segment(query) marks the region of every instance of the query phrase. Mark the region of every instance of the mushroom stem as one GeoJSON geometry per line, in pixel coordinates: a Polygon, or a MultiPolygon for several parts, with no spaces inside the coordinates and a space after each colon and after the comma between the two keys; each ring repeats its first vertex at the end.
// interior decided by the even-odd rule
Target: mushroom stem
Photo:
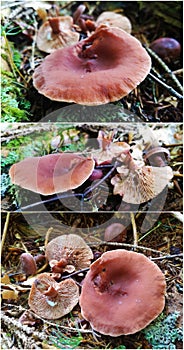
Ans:
{"type": "Polygon", "coordinates": [[[58,34],[60,33],[60,29],[59,24],[60,24],[59,17],[55,17],[53,18],[49,18],[48,20],[50,25],[52,29],[52,31],[54,34],[58,34]]]}
{"type": "Polygon", "coordinates": [[[79,5],[73,15],[73,19],[74,23],[78,23],[78,19],[79,20],[81,15],[83,14],[86,9],[86,6],[82,4],[80,5],[79,5]]]}
{"type": "Polygon", "coordinates": [[[53,286],[48,283],[42,281],[41,283],[37,278],[34,282],[35,285],[38,290],[45,295],[49,297],[53,297],[53,298],[57,296],[58,292],[57,291],[53,286]]]}
{"type": "Polygon", "coordinates": [[[45,295],[49,297],[53,297],[53,298],[57,296],[58,294],[57,290],[52,286],[49,286],[48,290],[42,293],[45,295]]]}

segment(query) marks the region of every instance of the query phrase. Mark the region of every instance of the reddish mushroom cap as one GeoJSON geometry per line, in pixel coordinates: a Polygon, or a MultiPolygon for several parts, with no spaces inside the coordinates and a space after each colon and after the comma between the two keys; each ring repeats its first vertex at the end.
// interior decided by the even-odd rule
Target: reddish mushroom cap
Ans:
{"type": "Polygon", "coordinates": [[[141,45],[137,39],[119,28],[114,28],[100,27],[88,38],[81,41],[73,46],[58,50],[46,57],[39,67],[35,71],[33,75],[33,83],[35,87],[39,92],[52,100],[60,101],[73,102],[86,105],[98,105],[103,104],[120,99],[134,89],[148,74],[151,67],[151,60],[145,49],[141,45]]]}
{"type": "Polygon", "coordinates": [[[75,234],[70,234],[66,235],[62,235],[57,237],[52,240],[47,244],[45,253],[47,258],[50,263],[54,260],[59,262],[64,259],[67,259],[63,270],[70,272],[71,270],[71,265],[73,266],[73,270],[77,270],[85,268],[89,266],[93,258],[93,254],[91,249],[86,243],[83,238],[75,234]],[[69,266],[69,271],[67,270],[69,266]]]}
{"type": "Polygon", "coordinates": [[[181,46],[179,42],[175,39],[174,38],[162,37],[164,38],[159,38],[154,41],[150,44],[150,48],[158,54],[161,58],[166,59],[174,59],[179,57],[181,52],[181,46]]]}
{"type": "Polygon", "coordinates": [[[13,183],[22,187],[41,194],[45,195],[49,195],[55,193],[64,192],[68,190],[77,188],[78,187],[87,180],[93,171],[95,162],[90,158],[86,158],[76,154],[68,153],[60,153],[58,154],[52,154],[40,157],[30,157],[23,160],[13,165],[10,169],[9,174],[13,183]]]}
{"type": "Polygon", "coordinates": [[[37,278],[32,285],[31,290],[29,296],[28,303],[30,307],[35,313],[41,317],[49,319],[57,319],[65,315],[71,311],[78,302],[79,296],[79,289],[73,279],[67,279],[58,283],[47,273],[41,273],[37,278]]]}
{"type": "Polygon", "coordinates": [[[123,224],[116,222],[118,223],[113,223],[106,228],[104,234],[104,239],[105,241],[118,242],[124,242],[126,240],[127,232],[126,228],[123,224]]]}
{"type": "Polygon", "coordinates": [[[82,315],[86,320],[88,320],[93,328],[103,334],[114,336],[118,336],[124,334],[133,334],[144,328],[162,312],[165,304],[165,298],[166,282],[163,274],[156,264],[151,261],[142,254],[128,251],[122,249],[104,253],[101,257],[92,264],[84,280],[82,287],[82,292],[80,298],[80,303],[82,315]]]}
{"type": "Polygon", "coordinates": [[[131,33],[132,26],[130,21],[127,17],[120,14],[116,13],[112,11],[103,11],[98,17],[96,21],[96,23],[98,26],[102,24],[113,27],[117,27],[122,29],[129,33],[131,33]]]}

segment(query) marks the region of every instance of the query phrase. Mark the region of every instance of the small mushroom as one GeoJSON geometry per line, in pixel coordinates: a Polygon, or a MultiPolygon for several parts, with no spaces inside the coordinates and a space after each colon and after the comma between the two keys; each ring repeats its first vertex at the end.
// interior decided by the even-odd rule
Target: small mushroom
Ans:
{"type": "Polygon", "coordinates": [[[111,179],[111,183],[114,187],[113,193],[123,196],[123,201],[128,203],[135,204],[140,204],[150,200],[160,194],[169,183],[173,176],[172,169],[168,166],[161,167],[145,166],[144,164],[138,165],[131,157],[131,155],[127,155],[128,163],[127,165],[125,161],[125,164],[120,167],[117,167],[118,174],[111,179]]]}
{"type": "Polygon", "coordinates": [[[54,272],[64,271],[70,272],[88,267],[89,267],[90,263],[93,258],[93,254],[90,248],[85,242],[82,237],[74,234],[69,234],[67,235],[62,235],[57,237],[52,240],[47,244],[45,253],[48,260],[54,272]],[[57,268],[61,268],[61,271],[57,268]]]}
{"type": "Polygon", "coordinates": [[[84,105],[98,105],[119,100],[126,95],[145,79],[151,67],[151,61],[150,57],[139,41],[134,37],[119,28],[109,28],[104,26],[99,28],[89,37],[72,46],[59,49],[47,56],[33,74],[33,83],[38,92],[52,100],[69,102],[73,102],[84,105]]]}
{"type": "Polygon", "coordinates": [[[20,256],[20,261],[22,270],[26,275],[27,276],[31,275],[35,275],[37,270],[37,262],[39,262],[46,258],[45,257],[45,256],[41,254],[37,255],[33,257],[30,253],[22,253],[20,256]]]}
{"type": "Polygon", "coordinates": [[[118,242],[124,242],[126,240],[127,232],[126,228],[123,224],[116,222],[118,223],[113,223],[106,228],[104,234],[104,239],[105,241],[118,242]]]}
{"type": "Polygon", "coordinates": [[[144,160],[148,160],[151,165],[161,167],[166,165],[166,157],[167,159],[170,155],[170,153],[168,149],[161,147],[157,146],[159,147],[154,147],[147,150],[145,152],[143,158],[144,156],[144,160]]]}
{"type": "Polygon", "coordinates": [[[111,163],[112,159],[120,156],[126,155],[130,150],[130,146],[125,142],[113,142],[113,132],[108,135],[105,135],[104,131],[100,130],[98,134],[98,136],[97,140],[99,144],[100,148],[95,152],[93,152],[93,155],[97,164],[110,163],[111,163]]]}
{"type": "Polygon", "coordinates": [[[154,41],[150,44],[150,48],[159,56],[164,59],[170,60],[175,59],[179,57],[181,52],[181,46],[179,42],[176,39],[165,37],[161,38],[159,38],[154,41]]]}
{"type": "Polygon", "coordinates": [[[45,195],[50,195],[55,193],[64,192],[78,187],[86,181],[92,173],[94,168],[95,163],[93,159],[84,157],[76,154],[68,153],[60,153],[56,154],[50,154],[45,156],[39,157],[30,157],[23,160],[11,166],[9,173],[12,183],[32,191],[38,193],[45,195]]]}
{"type": "Polygon", "coordinates": [[[33,256],[29,253],[22,253],[20,257],[21,267],[23,271],[27,276],[36,274],[37,268],[36,262],[33,256]]]}
{"type": "Polygon", "coordinates": [[[94,330],[106,335],[117,336],[124,334],[132,334],[137,332],[144,328],[156,318],[163,310],[165,303],[166,282],[163,274],[156,264],[151,261],[145,256],[139,253],[118,249],[119,250],[110,251],[103,253],[101,257],[91,264],[90,269],[85,278],[82,285],[82,290],[80,298],[80,303],[82,316],[90,323],[94,330]]]}
{"type": "Polygon", "coordinates": [[[67,279],[58,283],[47,273],[42,273],[37,277],[32,285],[29,296],[28,303],[31,309],[39,316],[48,319],[56,319],[60,318],[70,312],[78,302],[79,296],[79,289],[73,279],[67,279]]]}
{"type": "Polygon", "coordinates": [[[39,29],[38,32],[36,40],[37,46],[40,50],[45,52],[47,53],[51,53],[60,48],[61,48],[73,45],[79,41],[79,33],[76,32],[72,30],[73,21],[72,17],[68,16],[60,16],[62,17],[57,17],[49,18],[48,21],[44,22],[39,29]]]}
{"type": "Polygon", "coordinates": [[[96,21],[97,26],[99,26],[103,24],[112,27],[117,27],[122,29],[128,33],[131,33],[132,26],[130,21],[127,17],[120,14],[116,13],[112,11],[103,11],[99,16],[96,21]]]}

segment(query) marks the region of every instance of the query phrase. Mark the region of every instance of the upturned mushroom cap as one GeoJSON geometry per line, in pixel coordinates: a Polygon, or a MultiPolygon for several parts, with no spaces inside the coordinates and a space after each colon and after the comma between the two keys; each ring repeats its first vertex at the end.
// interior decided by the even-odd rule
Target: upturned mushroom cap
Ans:
{"type": "Polygon", "coordinates": [[[50,18],[49,20],[42,24],[38,31],[37,37],[36,39],[37,47],[42,51],[49,53],[53,52],[57,49],[69,46],[75,44],[79,39],[79,33],[72,31],[73,20],[72,17],[68,16],[64,16],[62,17],[58,17],[50,18]]]}
{"type": "Polygon", "coordinates": [[[103,24],[112,27],[117,27],[122,29],[128,33],[131,33],[132,26],[130,21],[126,16],[122,16],[121,14],[116,13],[112,11],[103,11],[98,17],[96,21],[96,23],[98,26],[103,24]]]}
{"type": "Polygon", "coordinates": [[[66,259],[67,263],[65,267],[65,271],[67,271],[67,267],[68,265],[71,272],[71,265],[73,266],[73,270],[79,270],[84,268],[89,267],[90,263],[91,263],[91,259],[93,259],[93,254],[91,249],[90,248],[83,239],[83,238],[77,235],[73,234],[70,234],[66,235],[62,235],[55,238],[48,243],[46,247],[46,251],[45,253],[48,260],[49,261],[55,260],[59,261],[62,259],[66,259]]]}
{"type": "Polygon", "coordinates": [[[67,191],[78,187],[87,180],[93,171],[94,167],[94,160],[90,158],[86,158],[82,156],[76,154],[68,153],[60,153],[56,154],[52,154],[40,157],[29,157],[11,166],[9,173],[12,183],[13,183],[27,189],[40,194],[47,195],[67,191]]]}
{"type": "Polygon", "coordinates": [[[37,278],[32,285],[29,296],[28,303],[30,307],[35,313],[41,317],[48,319],[57,319],[65,315],[71,311],[78,302],[79,298],[79,289],[73,279],[67,279],[62,281],[58,283],[47,273],[41,273],[37,278]]]}
{"type": "Polygon", "coordinates": [[[137,332],[144,328],[156,318],[163,310],[165,303],[165,298],[166,282],[163,274],[156,264],[151,261],[142,254],[119,249],[105,253],[90,266],[90,270],[87,274],[82,285],[82,290],[80,298],[80,303],[82,315],[85,319],[89,321],[94,330],[106,335],[117,336],[124,334],[132,334],[137,332]]]}
{"type": "Polygon", "coordinates": [[[113,193],[123,196],[123,201],[128,203],[135,204],[140,204],[150,200],[155,197],[162,192],[172,178],[173,174],[172,169],[168,166],[162,167],[142,166],[142,167],[130,170],[123,166],[116,169],[121,173],[114,176],[111,180],[111,182],[114,187],[113,193]]]}
{"type": "Polygon", "coordinates": [[[46,57],[39,67],[36,68],[33,77],[33,83],[36,89],[42,94],[52,100],[60,101],[73,102],[85,105],[98,105],[103,104],[120,99],[134,89],[147,75],[151,67],[151,60],[145,49],[141,45],[137,39],[119,28],[114,28],[100,27],[88,38],[81,41],[75,45],[62,49],[57,50],[46,57]]]}

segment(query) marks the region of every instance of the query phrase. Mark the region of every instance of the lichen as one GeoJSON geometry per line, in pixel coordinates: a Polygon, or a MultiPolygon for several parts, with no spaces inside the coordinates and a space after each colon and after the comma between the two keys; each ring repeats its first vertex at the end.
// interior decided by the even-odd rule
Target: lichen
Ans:
{"type": "Polygon", "coordinates": [[[179,316],[179,312],[174,312],[166,316],[163,314],[160,315],[155,322],[150,325],[143,330],[146,340],[152,345],[153,349],[176,349],[175,341],[182,341],[183,337],[182,330],[182,328],[177,327],[177,321],[179,316]]]}

